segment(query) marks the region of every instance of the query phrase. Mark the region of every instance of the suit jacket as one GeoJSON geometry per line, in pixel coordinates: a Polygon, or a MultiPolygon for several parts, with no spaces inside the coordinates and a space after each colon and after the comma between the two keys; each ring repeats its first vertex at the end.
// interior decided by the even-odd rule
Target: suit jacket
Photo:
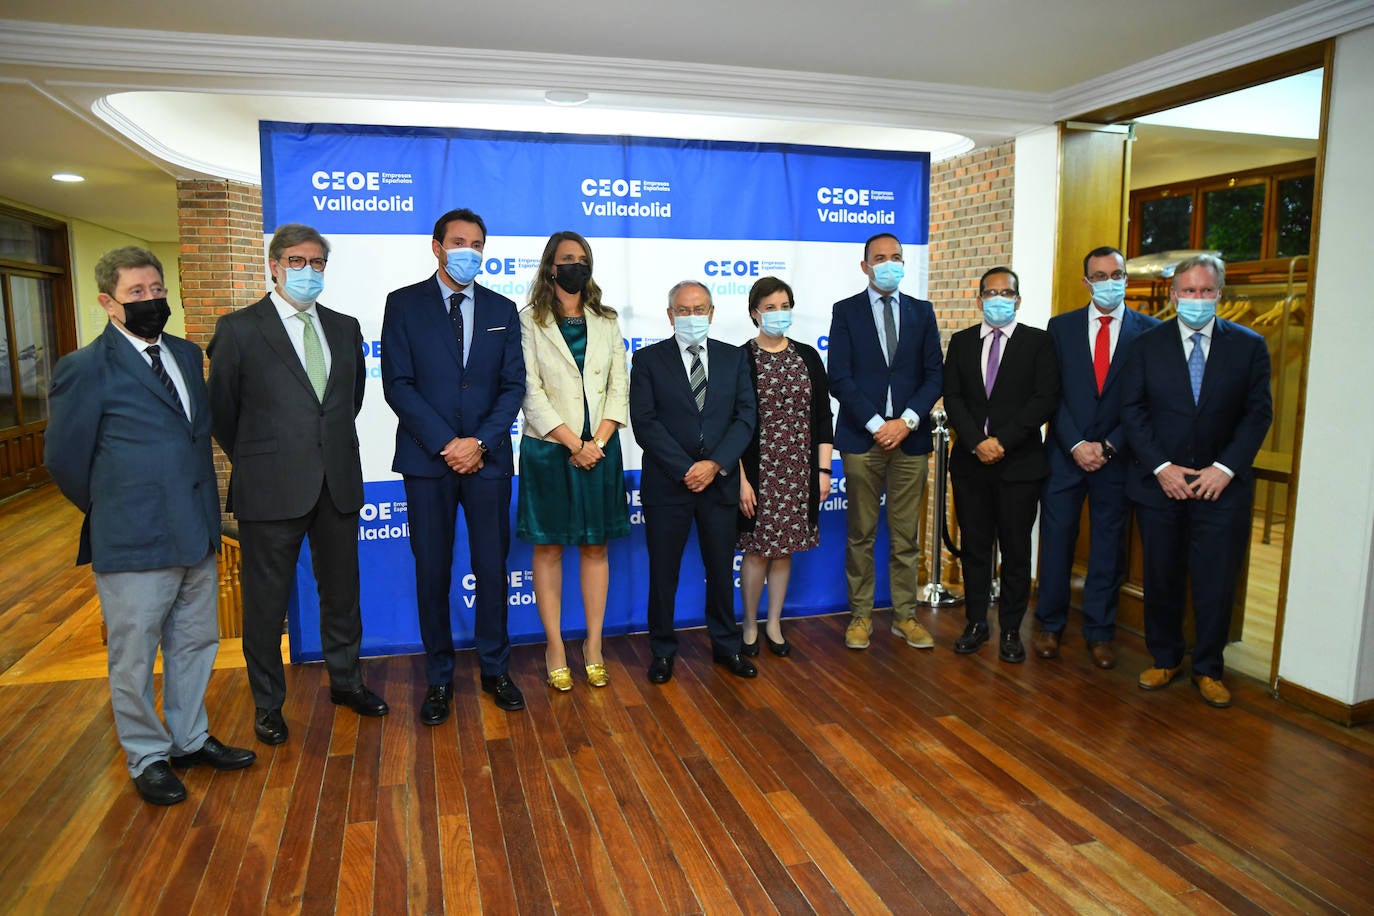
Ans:
{"type": "Polygon", "coordinates": [[[1081,475],[1085,473],[1072,458],[1072,448],[1081,441],[1110,441],[1119,454],[1113,463],[1123,466],[1129,462],[1129,450],[1121,425],[1121,380],[1126,359],[1134,342],[1142,333],[1159,324],[1157,320],[1127,307],[1124,311],[1116,348],[1101,395],[1097,391],[1092,348],[1089,344],[1089,319],[1102,313],[1089,305],[1051,318],[1047,329],[1053,341],[1061,372],[1060,402],[1050,425],[1051,434],[1046,444],[1052,471],[1081,475]]]}
{"type": "Polygon", "coordinates": [[[723,470],[702,495],[713,496],[726,505],[739,503],[739,460],[750,440],[756,421],[756,400],[744,352],[741,348],[707,338],[708,388],[705,409],[698,411],[677,341],[671,337],[634,353],[630,378],[630,411],[635,438],[644,451],[640,488],[641,500],[646,505],[689,503],[695,496],[682,480],[693,463],[710,458],[723,470]]]}
{"type": "Polygon", "coordinates": [[[585,371],[580,371],[556,321],[543,326],[534,321],[532,307],[520,311],[521,335],[526,376],[523,407],[525,418],[524,434],[549,439],[549,432],[565,423],[576,435],[581,435],[585,408],[593,434],[602,419],[610,419],[624,426],[628,421],[628,379],[623,338],[617,318],[596,316],[589,309],[586,313],[587,340],[584,361],[585,371]]]}
{"type": "Polygon", "coordinates": [[[983,381],[981,323],[957,332],[950,341],[944,368],[945,409],[958,438],[951,456],[951,474],[966,473],[984,468],[972,450],[987,436],[997,437],[1005,452],[1004,458],[992,467],[1004,481],[1031,481],[1044,478],[1049,472],[1041,437],[1041,426],[1051,418],[1058,404],[1060,389],[1059,367],[1050,335],[1044,330],[1018,323],[1012,336],[1002,345],[996,382],[989,398],[983,381]]]}
{"type": "Polygon", "coordinates": [[[363,503],[363,483],[355,418],[362,407],[366,375],[358,320],[316,304],[316,311],[332,358],[323,399],[318,398],[269,294],[247,308],[220,317],[208,349],[210,358],[209,387],[214,437],[233,464],[225,509],[245,521],[267,521],[297,518],[311,512],[326,481],[334,505],[342,514],[357,511],[363,503]]]}
{"type": "Polygon", "coordinates": [[[94,342],[58,360],[50,394],[50,415],[45,435],[45,464],[62,493],[85,514],[76,563],[91,563],[95,572],[123,572],[195,565],[218,545],[220,527],[217,486],[211,451],[209,402],[203,377],[203,358],[199,346],[168,334],[161,335],[163,358],[174,358],[185,381],[192,415],[189,421],[149,366],[112,323],[94,342]]]}
{"type": "Polygon", "coordinates": [[[454,438],[478,437],[488,449],[479,476],[508,478],[514,473],[510,433],[525,394],[525,374],[519,318],[514,301],[478,285],[474,286],[474,327],[464,329],[471,343],[466,365],[459,354],[446,299],[441,295],[434,274],[426,280],[394,291],[387,296],[381,336],[381,366],[385,398],[399,419],[392,470],[410,476],[441,477],[452,472],[438,453],[454,438]]]}
{"type": "Polygon", "coordinates": [[[1159,506],[1170,503],[1154,476],[1154,469],[1167,462],[1199,470],[1218,461],[1236,474],[1234,480],[1221,494],[1219,502],[1250,501],[1253,463],[1271,424],[1270,359],[1264,338],[1250,329],[1216,318],[1198,402],[1194,404],[1187,366],[1187,350],[1180,336],[1177,320],[1165,322],[1141,335],[1128,358],[1122,380],[1122,425],[1134,455],[1127,481],[1127,496],[1138,502],[1159,506]]]}
{"type": "Polygon", "coordinates": [[[908,408],[918,416],[920,425],[899,447],[908,455],[928,454],[933,448],[929,416],[942,391],[940,335],[931,303],[900,293],[898,304],[899,326],[897,350],[891,367],[879,339],[867,288],[859,294],[834,304],[828,346],[828,370],[832,394],[840,404],[833,445],[843,453],[865,453],[875,444],[865,425],[874,415],[887,416],[886,401],[890,386],[894,416],[899,416],[908,408]]]}

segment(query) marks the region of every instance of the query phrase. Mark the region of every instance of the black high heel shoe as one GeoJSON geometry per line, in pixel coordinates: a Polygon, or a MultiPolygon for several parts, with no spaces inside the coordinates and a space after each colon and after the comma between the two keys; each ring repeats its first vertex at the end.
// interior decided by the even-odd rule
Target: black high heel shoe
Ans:
{"type": "Polygon", "coordinates": [[[785,639],[779,642],[774,642],[765,632],[764,637],[772,654],[778,657],[786,657],[790,655],[791,649],[790,643],[785,639]]]}
{"type": "Polygon", "coordinates": [[[748,657],[758,657],[760,652],[757,638],[753,643],[741,642],[741,655],[748,657]]]}

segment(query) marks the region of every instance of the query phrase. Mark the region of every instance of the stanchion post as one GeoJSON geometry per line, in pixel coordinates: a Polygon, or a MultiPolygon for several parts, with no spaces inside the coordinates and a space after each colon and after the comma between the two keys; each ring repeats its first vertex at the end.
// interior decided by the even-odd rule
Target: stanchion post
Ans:
{"type": "Polygon", "coordinates": [[[942,557],[944,532],[947,509],[947,466],[949,436],[946,413],[941,407],[931,412],[933,431],[935,464],[934,521],[930,543],[932,543],[930,568],[931,580],[919,590],[918,604],[933,607],[955,606],[962,603],[962,597],[953,593],[944,586],[942,579],[942,557]]]}

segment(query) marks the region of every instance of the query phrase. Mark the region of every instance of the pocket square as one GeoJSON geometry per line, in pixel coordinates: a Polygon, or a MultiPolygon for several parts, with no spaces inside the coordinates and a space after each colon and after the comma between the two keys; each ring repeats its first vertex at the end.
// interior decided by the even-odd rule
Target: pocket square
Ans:
{"type": "Polygon", "coordinates": [[[497,327],[492,327],[485,329],[489,332],[503,331],[507,329],[507,326],[499,326],[497,327]]]}

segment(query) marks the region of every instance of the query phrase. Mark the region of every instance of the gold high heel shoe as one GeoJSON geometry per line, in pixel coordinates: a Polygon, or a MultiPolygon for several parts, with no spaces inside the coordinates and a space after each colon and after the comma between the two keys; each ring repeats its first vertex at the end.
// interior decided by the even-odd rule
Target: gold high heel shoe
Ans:
{"type": "Polygon", "coordinates": [[[573,686],[573,680],[571,674],[570,668],[565,666],[551,670],[548,675],[547,680],[547,685],[561,692],[566,692],[571,690],[573,686]]]}
{"type": "Polygon", "coordinates": [[[608,685],[609,681],[609,676],[607,668],[604,663],[586,664],[586,671],[588,683],[594,687],[604,687],[608,685]]]}

